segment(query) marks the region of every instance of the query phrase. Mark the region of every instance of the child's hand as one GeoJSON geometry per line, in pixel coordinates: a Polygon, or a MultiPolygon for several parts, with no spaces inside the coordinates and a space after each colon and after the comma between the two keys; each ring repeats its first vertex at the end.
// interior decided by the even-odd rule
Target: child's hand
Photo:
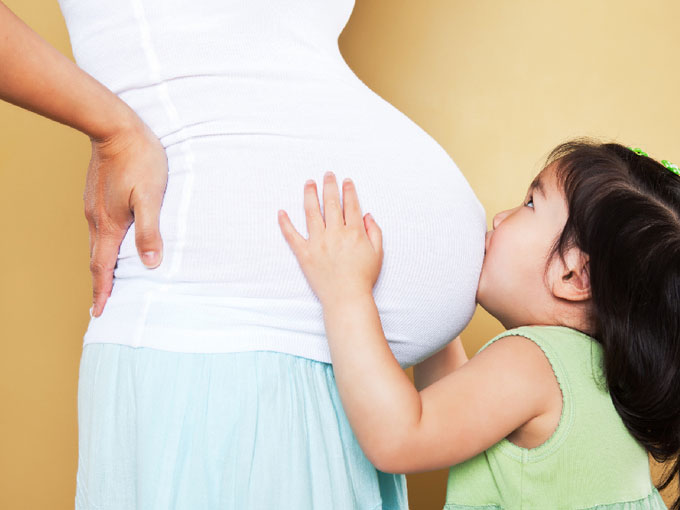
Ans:
{"type": "Polygon", "coordinates": [[[321,214],[315,180],[307,180],[304,189],[304,205],[309,236],[308,241],[299,234],[284,211],[279,211],[279,225],[286,240],[290,246],[314,292],[324,305],[339,299],[353,299],[366,293],[371,294],[381,268],[383,255],[381,230],[369,213],[363,218],[353,181],[347,178],[343,183],[343,202],[342,207],[335,175],[327,171],[324,180],[323,198],[325,219],[321,214]]]}

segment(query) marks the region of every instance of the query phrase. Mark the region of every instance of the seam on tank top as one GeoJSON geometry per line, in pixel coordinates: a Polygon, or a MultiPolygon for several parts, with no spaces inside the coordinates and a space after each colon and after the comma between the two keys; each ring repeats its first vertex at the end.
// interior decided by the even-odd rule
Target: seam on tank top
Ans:
{"type": "Polygon", "coordinates": [[[522,461],[520,467],[520,488],[519,492],[520,504],[520,510],[523,510],[524,496],[523,488],[523,484],[525,476],[525,472],[526,462],[528,456],[526,451],[522,451],[522,461]]]}
{"type": "MultiPolygon", "coordinates": [[[[180,131],[183,129],[178,112],[169,94],[167,84],[162,79],[160,62],[153,45],[149,26],[141,0],[131,0],[135,19],[138,21],[141,43],[152,77],[157,84],[161,101],[166,114],[176,130],[180,131]]],[[[168,280],[177,273],[181,262],[183,250],[186,242],[187,215],[194,182],[194,155],[189,142],[179,145],[187,170],[185,181],[182,186],[182,190],[177,215],[177,227],[175,247],[169,259],[171,266],[165,274],[161,273],[162,278],[168,280]]],[[[143,307],[134,335],[133,345],[139,347],[144,330],[147,314],[155,293],[153,288],[145,293],[143,307]]],[[[168,290],[170,283],[163,283],[155,291],[164,292],[168,290]]]]}

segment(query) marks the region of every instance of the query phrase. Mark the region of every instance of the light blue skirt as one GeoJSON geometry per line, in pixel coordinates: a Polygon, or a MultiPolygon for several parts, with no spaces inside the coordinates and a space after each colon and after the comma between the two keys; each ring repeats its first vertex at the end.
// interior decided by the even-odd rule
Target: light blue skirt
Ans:
{"type": "Polygon", "coordinates": [[[78,390],[79,448],[75,510],[289,510],[379,510],[407,510],[406,476],[381,473],[365,458],[343,411],[331,365],[293,355],[267,351],[210,354],[174,352],[116,344],[94,343],[84,345],[81,359],[78,390]]]}

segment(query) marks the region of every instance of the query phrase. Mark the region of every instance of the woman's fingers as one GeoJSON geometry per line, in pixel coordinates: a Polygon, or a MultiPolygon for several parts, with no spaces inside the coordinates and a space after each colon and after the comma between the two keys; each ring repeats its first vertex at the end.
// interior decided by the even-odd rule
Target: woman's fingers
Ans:
{"type": "Polygon", "coordinates": [[[135,241],[139,256],[145,266],[152,269],[160,265],[162,258],[162,250],[163,244],[159,229],[160,213],[163,197],[164,190],[150,190],[146,192],[141,191],[143,186],[135,186],[131,194],[130,201],[130,208],[134,215],[135,237],[135,241]]]}
{"type": "Polygon", "coordinates": [[[343,181],[343,197],[344,219],[345,224],[349,227],[361,228],[364,231],[364,226],[362,214],[355,186],[351,179],[348,178],[343,181]]]}
{"type": "Polygon", "coordinates": [[[105,303],[110,295],[113,287],[113,271],[116,264],[120,246],[122,242],[125,232],[121,232],[119,236],[112,233],[102,234],[101,230],[95,234],[90,265],[93,283],[93,316],[98,317],[102,313],[105,303]]]}
{"type": "Polygon", "coordinates": [[[306,181],[304,188],[304,206],[308,232],[310,237],[320,235],[325,230],[324,220],[321,214],[317,190],[315,181],[310,179],[311,180],[306,181]]]}
{"type": "Polygon", "coordinates": [[[327,172],[324,176],[323,198],[324,204],[324,214],[325,224],[327,229],[336,229],[344,225],[343,212],[341,207],[338,187],[335,175],[331,172],[327,172]]]}

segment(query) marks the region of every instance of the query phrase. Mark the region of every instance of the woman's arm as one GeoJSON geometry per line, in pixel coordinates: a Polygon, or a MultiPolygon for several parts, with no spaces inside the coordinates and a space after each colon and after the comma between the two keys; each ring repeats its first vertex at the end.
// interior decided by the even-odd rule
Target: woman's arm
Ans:
{"type": "Polygon", "coordinates": [[[6,6],[0,2],[0,89],[0,98],[6,101],[79,130],[95,140],[106,139],[123,129],[139,125],[139,119],[131,108],[108,89],[58,51],[27,25],[6,6]]]}
{"type": "Polygon", "coordinates": [[[432,384],[453,371],[459,368],[468,361],[460,335],[442,349],[413,367],[414,382],[417,389],[419,391],[432,384]]]}
{"type": "Polygon", "coordinates": [[[162,259],[162,241],[159,230],[160,210],[167,183],[167,158],[164,148],[154,133],[125,102],[55,49],[0,2],[0,98],[11,103],[81,131],[90,137],[92,150],[83,197],[85,214],[89,227],[90,263],[93,285],[93,315],[99,317],[112,290],[114,269],[122,241],[130,225],[135,222],[135,243],[142,262],[149,268],[158,267],[162,259]]]}
{"type": "Polygon", "coordinates": [[[376,467],[387,472],[405,473],[432,470],[456,464],[480,453],[547,409],[551,387],[546,381],[554,378],[549,362],[539,347],[527,338],[511,336],[500,339],[457,369],[418,392],[398,363],[387,343],[372,292],[382,264],[382,232],[372,218],[362,216],[352,181],[343,182],[344,212],[340,202],[335,177],[328,173],[324,179],[325,219],[321,215],[314,181],[305,184],[305,208],[309,237],[307,241],[299,234],[283,210],[279,214],[279,224],[307,279],[323,306],[324,319],[338,390],[350,423],[365,454],[376,467]]]}

